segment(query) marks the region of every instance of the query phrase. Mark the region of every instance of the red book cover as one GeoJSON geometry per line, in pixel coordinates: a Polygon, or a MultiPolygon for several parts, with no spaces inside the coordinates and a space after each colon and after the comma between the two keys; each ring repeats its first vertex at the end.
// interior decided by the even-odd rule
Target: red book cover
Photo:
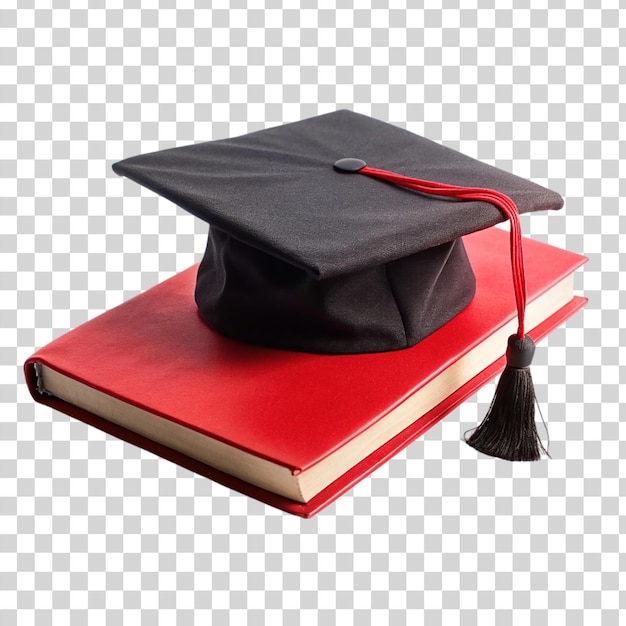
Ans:
{"type": "MultiPolygon", "coordinates": [[[[514,324],[516,312],[511,278],[508,232],[492,228],[463,238],[477,279],[477,292],[469,306],[442,328],[412,348],[390,352],[356,355],[323,355],[276,350],[230,340],[212,331],[199,317],[193,297],[197,267],[185,271],[65,334],[34,354],[24,365],[30,391],[36,400],[228,486],[281,509],[305,517],[311,517],[423,433],[503,369],[506,339],[492,362],[479,373],[466,380],[425,414],[415,416],[414,421],[304,504],[292,501],[229,475],[66,402],[38,391],[34,363],[42,363],[80,382],[239,449],[282,466],[296,474],[311,468],[371,427],[417,391],[507,324],[514,324]]],[[[584,257],[530,240],[524,239],[529,304],[585,263],[584,257]]],[[[566,320],[587,301],[576,296],[545,319],[537,320],[529,334],[537,341],[566,320]]]]}

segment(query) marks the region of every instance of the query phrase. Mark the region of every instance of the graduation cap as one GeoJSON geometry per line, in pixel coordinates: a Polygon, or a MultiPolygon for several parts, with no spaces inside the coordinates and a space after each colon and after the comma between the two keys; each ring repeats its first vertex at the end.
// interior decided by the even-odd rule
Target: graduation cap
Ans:
{"type": "MultiPolygon", "coordinates": [[[[513,277],[518,307],[519,331],[509,341],[507,370],[527,383],[532,341],[524,333],[525,282],[518,213],[561,208],[563,201],[559,194],[392,125],[349,111],[344,110],[228,139],[201,143],[132,157],[112,165],[115,172],[145,186],[210,224],[206,251],[198,271],[195,297],[200,314],[211,328],[229,337],[276,348],[330,354],[347,354],[404,349],[418,343],[458,314],[473,299],[475,280],[461,237],[510,218],[513,277]]],[[[482,451],[500,456],[492,431],[501,429],[495,406],[468,442],[482,451]]],[[[529,450],[521,456],[538,458],[542,449],[535,430],[529,450]]],[[[507,398],[527,393],[514,385],[507,398]]],[[[518,420],[507,407],[505,419],[517,425],[518,420]]],[[[534,394],[526,413],[531,413],[534,430],[534,394]]]]}

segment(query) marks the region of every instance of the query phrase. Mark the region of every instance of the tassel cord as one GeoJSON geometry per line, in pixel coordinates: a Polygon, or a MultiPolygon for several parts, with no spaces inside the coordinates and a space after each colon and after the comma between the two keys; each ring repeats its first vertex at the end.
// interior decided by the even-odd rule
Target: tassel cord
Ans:
{"type": "MultiPolygon", "coordinates": [[[[418,179],[367,166],[364,162],[358,159],[346,159],[347,163],[338,162],[340,171],[357,172],[422,193],[467,201],[483,201],[494,205],[502,211],[510,221],[510,258],[518,321],[517,333],[508,337],[507,364],[498,382],[493,400],[483,421],[466,440],[468,444],[483,453],[512,461],[532,461],[540,459],[542,453],[547,453],[537,433],[535,419],[536,396],[529,367],[535,348],[532,338],[525,335],[524,324],[527,292],[521,228],[517,206],[509,196],[495,190],[477,187],[465,187],[418,179]]],[[[545,421],[540,411],[541,418],[545,428],[545,421]]]]}
{"type": "Polygon", "coordinates": [[[510,236],[510,250],[513,280],[518,320],[517,336],[522,340],[525,335],[524,323],[526,302],[526,283],[522,236],[518,209],[513,200],[507,195],[492,189],[451,185],[404,176],[384,170],[365,166],[358,172],[366,175],[415,190],[422,193],[464,200],[474,200],[488,202],[498,207],[507,217],[511,223],[510,236]]]}

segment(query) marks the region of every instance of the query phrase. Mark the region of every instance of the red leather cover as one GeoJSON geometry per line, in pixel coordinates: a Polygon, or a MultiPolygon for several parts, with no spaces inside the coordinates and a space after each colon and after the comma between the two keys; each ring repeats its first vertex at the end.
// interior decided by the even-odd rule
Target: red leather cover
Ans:
{"type": "MultiPolygon", "coordinates": [[[[41,362],[97,389],[298,472],[307,469],[369,427],[443,370],[516,315],[508,255],[508,232],[490,229],[464,237],[477,279],[477,293],[472,303],[444,327],[412,348],[401,351],[360,355],[320,355],[274,350],[236,342],[211,331],[198,316],[193,298],[196,267],[189,269],[62,336],[34,354],[25,364],[26,377],[33,398],[105,431],[278,508],[305,517],[312,516],[423,433],[504,368],[504,357],[498,360],[425,415],[334,482],[306,504],[296,503],[241,481],[56,398],[38,394],[33,363],[41,362]]],[[[585,257],[525,239],[529,301],[537,297],[585,262],[585,257]]],[[[584,298],[576,298],[530,333],[538,341],[585,304],[584,298]]]]}

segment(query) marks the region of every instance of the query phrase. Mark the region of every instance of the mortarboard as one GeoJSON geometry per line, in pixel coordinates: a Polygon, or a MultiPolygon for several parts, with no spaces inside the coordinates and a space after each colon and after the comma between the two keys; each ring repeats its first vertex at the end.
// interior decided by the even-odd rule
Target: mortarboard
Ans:
{"type": "MultiPolygon", "coordinates": [[[[201,316],[214,330],[235,339],[283,349],[334,354],[344,354],[398,350],[414,345],[453,318],[471,301],[476,283],[461,238],[509,218],[512,222],[512,259],[521,329],[523,325],[524,290],[523,261],[517,213],[561,208],[563,201],[559,194],[392,125],[349,111],[339,111],[229,139],[207,142],[131,157],[113,165],[114,171],[145,186],[210,224],[206,251],[198,271],[195,298],[201,316]]],[[[507,458],[538,458],[540,444],[534,430],[534,396],[523,403],[532,420],[535,444],[528,453],[517,441],[529,422],[517,417],[506,402],[505,416],[495,420],[496,406],[469,441],[479,450],[507,458]],[[500,450],[501,444],[491,442],[489,423],[499,432],[501,419],[512,422],[513,452],[500,450]],[[490,441],[482,446],[480,436],[490,441]]],[[[509,341],[510,373],[522,381],[507,392],[507,397],[528,396],[530,340],[521,332],[509,341]]]]}

